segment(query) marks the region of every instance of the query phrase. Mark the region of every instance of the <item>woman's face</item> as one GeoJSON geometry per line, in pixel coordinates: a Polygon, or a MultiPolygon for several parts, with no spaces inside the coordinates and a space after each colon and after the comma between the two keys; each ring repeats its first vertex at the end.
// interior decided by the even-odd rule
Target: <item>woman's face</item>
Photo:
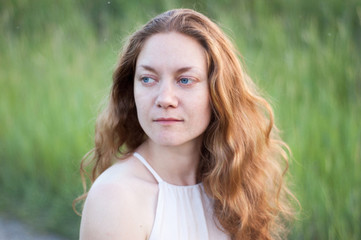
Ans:
{"type": "Polygon", "coordinates": [[[151,36],[145,43],[138,57],[136,67],[134,82],[134,94],[138,119],[141,126],[151,141],[157,144],[168,146],[180,146],[186,144],[193,144],[200,143],[202,134],[205,130],[210,122],[211,112],[207,73],[206,53],[200,44],[192,38],[179,33],[172,32],[170,33],[161,33],[151,36]]]}

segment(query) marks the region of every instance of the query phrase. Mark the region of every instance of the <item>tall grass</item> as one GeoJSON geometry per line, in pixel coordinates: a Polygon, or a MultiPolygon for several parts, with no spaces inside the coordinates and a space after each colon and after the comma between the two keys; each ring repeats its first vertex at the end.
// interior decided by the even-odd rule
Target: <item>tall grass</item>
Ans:
{"type": "Polygon", "coordinates": [[[99,107],[106,97],[111,83],[111,76],[123,38],[152,16],[167,9],[177,7],[195,7],[219,23],[234,40],[242,54],[249,73],[275,105],[276,120],[293,152],[290,169],[293,188],[303,206],[289,239],[359,239],[361,235],[361,176],[358,172],[361,168],[361,5],[356,1],[298,1],[292,0],[256,1],[155,1],[142,1],[138,4],[128,1],[59,1],[55,4],[49,1],[37,1],[17,0],[0,3],[0,29],[2,33],[0,44],[0,210],[2,214],[13,215],[30,223],[38,229],[57,232],[71,239],[77,239],[79,219],[72,211],[71,202],[81,191],[78,167],[80,159],[91,148],[94,124],[99,107]]]}

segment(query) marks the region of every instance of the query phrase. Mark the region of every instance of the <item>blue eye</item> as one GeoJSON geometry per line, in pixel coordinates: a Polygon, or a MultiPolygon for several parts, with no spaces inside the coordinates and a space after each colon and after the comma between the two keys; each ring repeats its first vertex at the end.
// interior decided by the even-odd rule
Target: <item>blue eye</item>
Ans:
{"type": "Polygon", "coordinates": [[[179,82],[182,84],[188,84],[192,81],[188,78],[181,78],[179,82]]]}
{"type": "Polygon", "coordinates": [[[155,80],[150,77],[143,77],[142,76],[141,81],[146,84],[151,83],[155,80]]]}
{"type": "Polygon", "coordinates": [[[143,77],[142,80],[143,82],[148,83],[150,80],[150,78],[148,77],[143,77]]]}

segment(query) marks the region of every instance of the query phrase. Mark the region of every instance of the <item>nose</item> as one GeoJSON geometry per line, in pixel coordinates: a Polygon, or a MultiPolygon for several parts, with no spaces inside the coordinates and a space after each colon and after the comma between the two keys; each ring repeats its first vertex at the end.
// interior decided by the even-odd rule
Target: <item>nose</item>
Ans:
{"type": "Polygon", "coordinates": [[[157,107],[164,108],[164,109],[171,108],[176,108],[178,105],[178,98],[176,92],[175,86],[172,83],[172,81],[161,81],[161,83],[159,87],[159,91],[157,95],[155,103],[157,107]]]}

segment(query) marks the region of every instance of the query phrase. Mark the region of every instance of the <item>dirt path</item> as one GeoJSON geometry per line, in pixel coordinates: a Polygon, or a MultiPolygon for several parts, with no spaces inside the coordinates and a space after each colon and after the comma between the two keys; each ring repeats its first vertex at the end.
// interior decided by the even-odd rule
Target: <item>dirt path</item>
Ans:
{"type": "Polygon", "coordinates": [[[48,234],[42,234],[36,233],[29,228],[25,225],[15,220],[11,220],[4,217],[0,216],[0,240],[67,240],[65,239],[54,235],[48,234]]]}

